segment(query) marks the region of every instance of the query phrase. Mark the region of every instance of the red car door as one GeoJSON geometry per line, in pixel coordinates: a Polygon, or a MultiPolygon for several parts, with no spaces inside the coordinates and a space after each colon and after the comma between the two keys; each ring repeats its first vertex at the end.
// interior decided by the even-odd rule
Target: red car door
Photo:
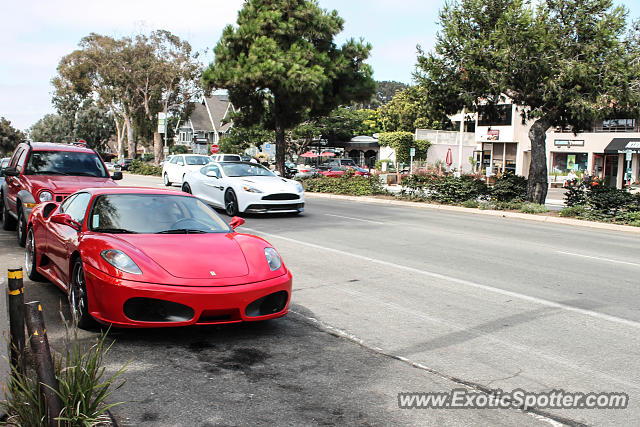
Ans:
{"type": "Polygon", "coordinates": [[[80,224],[84,224],[87,209],[92,196],[88,193],[79,193],[70,197],[62,203],[58,211],[51,215],[47,221],[48,236],[46,245],[47,247],[46,253],[51,261],[54,269],[54,273],[65,286],[69,284],[71,272],[71,264],[70,259],[73,252],[77,247],[80,231],[70,225],[57,223],[51,220],[55,215],[62,214],[68,214],[72,219],[80,224]]]}

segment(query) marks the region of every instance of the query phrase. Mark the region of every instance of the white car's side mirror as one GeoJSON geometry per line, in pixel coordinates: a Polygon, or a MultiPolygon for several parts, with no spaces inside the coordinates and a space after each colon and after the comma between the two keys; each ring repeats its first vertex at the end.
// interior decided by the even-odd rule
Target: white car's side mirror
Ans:
{"type": "Polygon", "coordinates": [[[276,170],[275,172],[274,170],[274,174],[277,176],[281,176],[281,173],[280,172],[276,170]]]}
{"type": "Polygon", "coordinates": [[[208,171],[206,174],[207,177],[218,178],[218,175],[216,171],[208,171]]]}

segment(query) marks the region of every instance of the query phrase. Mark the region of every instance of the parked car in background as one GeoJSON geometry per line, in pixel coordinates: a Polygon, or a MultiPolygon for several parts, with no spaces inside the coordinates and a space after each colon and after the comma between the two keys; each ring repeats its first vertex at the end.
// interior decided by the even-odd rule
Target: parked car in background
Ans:
{"type": "Polygon", "coordinates": [[[354,160],[350,158],[333,158],[335,159],[330,159],[320,164],[319,169],[323,170],[327,170],[336,167],[358,167],[354,160]]]}
{"type": "Polygon", "coordinates": [[[318,169],[310,165],[298,164],[297,166],[296,164],[297,171],[295,175],[294,174],[294,179],[298,179],[309,178],[318,175],[319,171],[318,169]]]}
{"type": "Polygon", "coordinates": [[[129,168],[132,162],[132,159],[120,159],[115,163],[121,167],[121,170],[125,170],[125,171],[129,170],[129,168]]]}
{"type": "Polygon", "coordinates": [[[243,161],[241,156],[236,154],[221,154],[220,153],[209,156],[213,162],[234,161],[232,162],[243,161]]]}
{"type": "Polygon", "coordinates": [[[256,163],[246,162],[215,162],[195,171],[189,172],[185,177],[182,187],[183,191],[194,195],[215,207],[223,208],[229,216],[233,216],[243,212],[252,213],[269,213],[276,212],[297,214],[303,212],[304,206],[304,189],[299,182],[281,177],[277,175],[265,167],[256,163]]]}
{"type": "Polygon", "coordinates": [[[45,278],[68,294],[71,310],[80,328],[91,328],[96,322],[119,327],[171,327],[197,324],[206,325],[266,320],[284,316],[288,311],[292,285],[292,276],[275,249],[265,240],[252,235],[237,233],[234,229],[245,221],[241,218],[233,218],[230,224],[222,220],[215,211],[197,198],[181,192],[143,188],[106,188],[83,190],[72,195],[62,203],[47,202],[35,208],[28,225],[25,256],[27,276],[33,280],[45,278]]]}
{"type": "Polygon", "coordinates": [[[179,154],[181,155],[176,155],[168,162],[163,165],[162,173],[164,184],[169,187],[173,183],[182,183],[185,175],[190,171],[199,169],[203,166],[211,162],[211,160],[207,155],[187,154],[179,154]]]}
{"type": "Polygon", "coordinates": [[[10,230],[17,228],[18,241],[21,246],[25,246],[27,222],[32,209],[41,202],[61,202],[69,195],[81,189],[92,187],[109,187],[116,186],[115,180],[122,179],[122,172],[114,172],[111,176],[99,155],[84,144],[63,144],[36,142],[20,143],[15,150],[7,167],[4,171],[5,180],[1,188],[3,229],[10,230]]]}
{"type": "Polygon", "coordinates": [[[165,166],[163,165],[171,161],[171,159],[175,156],[173,155],[167,155],[159,164],[160,167],[165,166]]]}
{"type": "Polygon", "coordinates": [[[294,177],[298,172],[298,170],[296,166],[293,162],[285,161],[285,170],[284,177],[290,179],[294,178],[294,177]]]}
{"type": "Polygon", "coordinates": [[[319,173],[327,177],[340,177],[344,175],[348,171],[350,171],[356,176],[370,177],[371,175],[369,171],[365,169],[357,167],[347,166],[335,166],[327,170],[320,170],[319,173]]]}
{"type": "Polygon", "coordinates": [[[251,156],[247,155],[243,155],[239,157],[241,158],[240,160],[244,162],[250,162],[252,158],[251,156]]]}
{"type": "Polygon", "coordinates": [[[121,171],[121,166],[116,163],[109,162],[105,162],[105,166],[106,166],[108,171],[110,172],[121,171]]]}
{"type": "Polygon", "coordinates": [[[4,182],[4,169],[8,166],[10,158],[11,157],[7,157],[0,159],[0,187],[4,182]]]}

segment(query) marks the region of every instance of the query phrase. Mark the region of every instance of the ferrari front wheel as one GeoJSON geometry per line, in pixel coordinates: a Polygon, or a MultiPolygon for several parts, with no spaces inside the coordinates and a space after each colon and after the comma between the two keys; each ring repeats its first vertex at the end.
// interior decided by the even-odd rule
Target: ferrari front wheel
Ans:
{"type": "Polygon", "coordinates": [[[82,329],[90,329],[96,327],[97,323],[89,313],[88,301],[85,276],[82,261],[79,257],[75,262],[73,267],[69,293],[69,303],[72,316],[78,327],[82,329]]]}
{"type": "Polygon", "coordinates": [[[37,272],[36,252],[34,235],[33,228],[29,228],[26,239],[25,262],[26,269],[27,275],[31,280],[36,281],[42,281],[43,279],[42,275],[37,272]]]}

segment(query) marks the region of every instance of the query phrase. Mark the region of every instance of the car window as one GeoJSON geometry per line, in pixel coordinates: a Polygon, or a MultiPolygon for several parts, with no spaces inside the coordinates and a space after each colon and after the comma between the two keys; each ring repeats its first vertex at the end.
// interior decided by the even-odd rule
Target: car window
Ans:
{"type": "Polygon", "coordinates": [[[91,211],[89,228],[93,231],[102,232],[128,233],[126,232],[148,234],[174,232],[180,234],[188,232],[223,233],[231,231],[228,225],[216,214],[214,210],[198,199],[190,196],[155,194],[108,194],[98,196],[91,211]]]}
{"type": "Polygon", "coordinates": [[[275,176],[270,170],[258,164],[250,163],[220,163],[225,175],[230,177],[251,176],[275,176]]]}
{"type": "Polygon", "coordinates": [[[18,159],[24,150],[23,148],[18,148],[11,157],[10,161],[9,166],[14,167],[15,167],[16,164],[18,159]]]}
{"type": "Polygon", "coordinates": [[[356,164],[354,160],[352,159],[344,159],[340,161],[342,165],[349,166],[356,166],[356,164]]]}
{"type": "Polygon", "coordinates": [[[208,175],[206,174],[211,171],[215,171],[217,174],[219,178],[221,175],[220,171],[217,165],[211,164],[200,169],[200,173],[204,175],[208,175]]]}
{"type": "Polygon", "coordinates": [[[75,195],[72,195],[63,201],[63,202],[60,206],[59,212],[62,213],[66,213],[66,210],[68,206],[73,200],[77,195],[78,194],[73,194],[75,195]]]}
{"type": "Polygon", "coordinates": [[[173,157],[170,161],[171,164],[177,164],[177,163],[180,158],[180,156],[177,156],[173,157]]]}
{"type": "Polygon", "coordinates": [[[68,214],[73,220],[82,223],[84,219],[87,208],[92,196],[88,193],[79,193],[68,203],[66,205],[64,209],[64,213],[68,214]]]}
{"type": "Polygon", "coordinates": [[[52,151],[32,151],[26,166],[24,173],[27,175],[36,174],[49,175],[60,175],[83,176],[106,178],[108,175],[105,167],[97,154],[90,152],[52,151]]]}
{"type": "Polygon", "coordinates": [[[209,163],[209,159],[205,156],[185,156],[187,165],[205,165],[209,163]]]}
{"type": "Polygon", "coordinates": [[[226,161],[241,161],[240,156],[234,155],[225,155],[224,157],[223,155],[223,160],[226,161]]]}
{"type": "Polygon", "coordinates": [[[22,171],[29,149],[24,149],[18,158],[16,165],[16,169],[19,171],[22,171]]]}

